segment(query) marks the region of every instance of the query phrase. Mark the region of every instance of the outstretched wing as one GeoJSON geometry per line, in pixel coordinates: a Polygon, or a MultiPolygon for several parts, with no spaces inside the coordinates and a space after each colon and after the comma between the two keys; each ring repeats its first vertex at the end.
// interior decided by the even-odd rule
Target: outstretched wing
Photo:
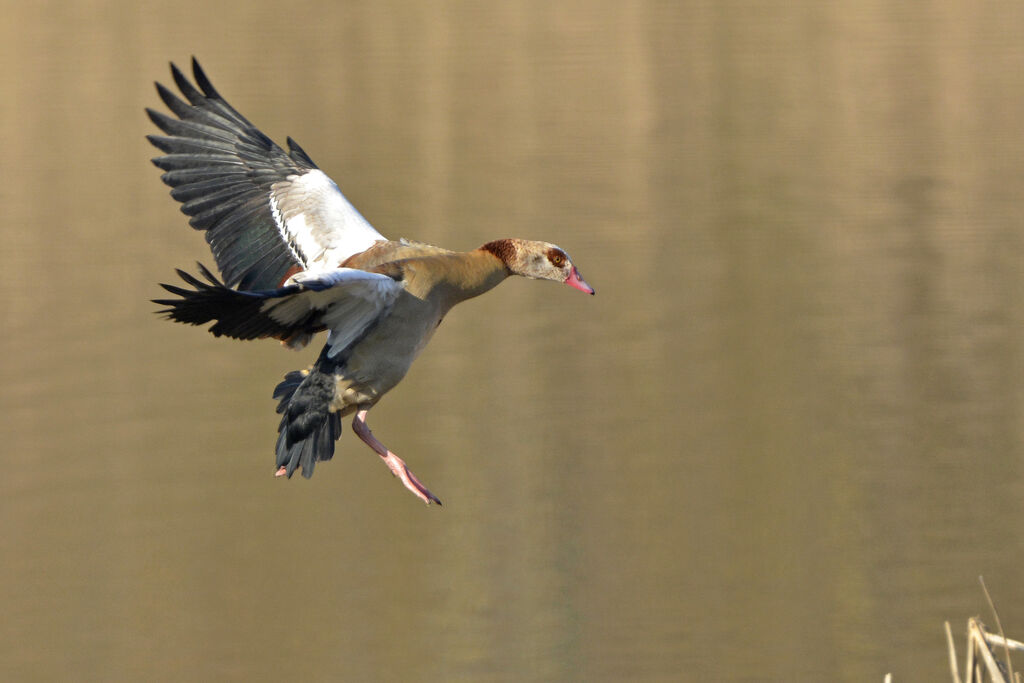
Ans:
{"type": "Polygon", "coordinates": [[[152,160],[164,173],[162,177],[194,228],[204,231],[226,285],[245,290],[270,290],[278,287],[289,275],[308,269],[327,270],[336,268],[345,259],[384,239],[346,199],[337,186],[290,137],[287,153],[226,102],[213,87],[194,57],[191,65],[198,90],[173,63],[171,73],[187,103],[157,82],[158,94],[175,117],[147,108],[148,117],[167,135],[149,135],[148,140],[165,154],[152,160]]]}
{"type": "Polygon", "coordinates": [[[209,331],[215,335],[247,340],[268,337],[276,338],[295,346],[303,346],[313,333],[329,329],[328,355],[333,357],[359,338],[374,324],[389,313],[403,285],[388,275],[348,268],[293,277],[291,284],[273,290],[243,291],[232,289],[221,282],[200,263],[199,267],[206,282],[178,269],[178,274],[192,289],[166,284],[160,286],[181,298],[153,300],[166,308],[160,311],[173,321],[196,325],[214,322],[209,331]]]}

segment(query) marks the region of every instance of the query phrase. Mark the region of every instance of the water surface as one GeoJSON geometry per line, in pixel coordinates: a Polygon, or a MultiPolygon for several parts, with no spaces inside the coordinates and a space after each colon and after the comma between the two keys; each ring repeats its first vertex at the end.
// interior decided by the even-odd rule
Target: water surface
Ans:
{"type": "Polygon", "coordinates": [[[1016,3],[915,2],[895,3],[522,2],[497,6],[456,3],[181,3],[159,8],[119,2],[8,7],[0,31],[0,238],[0,436],[0,609],[0,671],[11,680],[882,680],[940,680],[947,675],[942,623],[985,611],[975,578],[984,573],[1010,636],[1024,635],[1022,543],[1024,363],[1022,240],[1024,10],[1016,3]],[[599,294],[592,298],[553,284],[514,280],[453,312],[405,381],[370,413],[373,429],[446,503],[427,510],[346,429],[337,456],[310,481],[273,479],[276,421],[270,391],[284,373],[312,362],[317,349],[291,354],[272,342],[240,344],[158,320],[149,301],[178,268],[213,259],[159,182],[142,107],[160,105],[151,83],[195,53],[225,97],[277,141],[292,134],[380,231],[465,250],[504,235],[543,239],[565,246],[599,294]]]}

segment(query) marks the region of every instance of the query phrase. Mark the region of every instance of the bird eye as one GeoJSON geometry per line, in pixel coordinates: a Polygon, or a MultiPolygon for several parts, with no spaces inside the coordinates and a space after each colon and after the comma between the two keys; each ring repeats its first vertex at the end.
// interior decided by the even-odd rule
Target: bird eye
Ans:
{"type": "Polygon", "coordinates": [[[554,252],[549,257],[550,262],[556,267],[562,267],[565,261],[565,257],[562,253],[554,252]]]}

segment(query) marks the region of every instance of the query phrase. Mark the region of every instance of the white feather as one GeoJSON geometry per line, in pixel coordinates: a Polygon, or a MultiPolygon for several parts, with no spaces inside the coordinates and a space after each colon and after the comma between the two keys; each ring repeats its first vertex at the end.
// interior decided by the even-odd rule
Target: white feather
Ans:
{"type": "Polygon", "coordinates": [[[385,275],[349,268],[341,268],[317,273],[306,271],[293,277],[292,282],[308,289],[281,297],[269,299],[262,304],[261,311],[273,319],[285,325],[295,324],[313,311],[324,311],[320,319],[328,329],[328,355],[332,357],[344,349],[356,339],[373,323],[388,312],[403,287],[400,283],[385,275]]]}
{"type": "Polygon", "coordinates": [[[293,175],[271,186],[270,199],[273,215],[287,243],[305,256],[306,269],[333,269],[350,256],[365,250],[383,238],[345,197],[329,176],[319,170],[312,170],[301,175],[293,175]]]}

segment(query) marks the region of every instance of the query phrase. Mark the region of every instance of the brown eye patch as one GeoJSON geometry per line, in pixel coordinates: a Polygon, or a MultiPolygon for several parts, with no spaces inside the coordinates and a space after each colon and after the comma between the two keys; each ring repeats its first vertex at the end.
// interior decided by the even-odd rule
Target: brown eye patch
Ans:
{"type": "Polygon", "coordinates": [[[550,249],[547,255],[550,263],[556,267],[562,267],[567,259],[567,257],[564,252],[556,249],[550,249]]]}

